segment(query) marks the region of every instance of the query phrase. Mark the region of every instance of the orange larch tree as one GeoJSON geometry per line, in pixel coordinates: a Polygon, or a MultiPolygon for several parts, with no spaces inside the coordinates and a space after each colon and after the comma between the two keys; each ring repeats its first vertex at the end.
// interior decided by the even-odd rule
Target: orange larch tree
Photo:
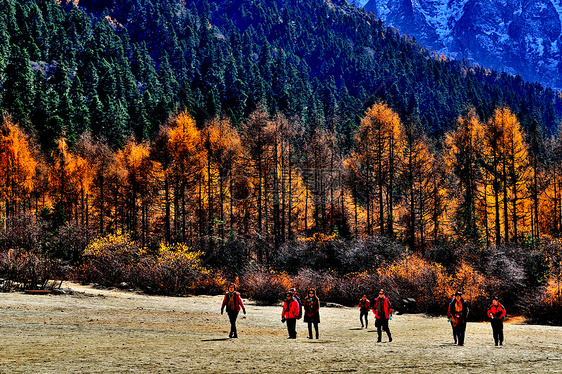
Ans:
{"type": "Polygon", "coordinates": [[[7,116],[0,128],[0,198],[4,203],[4,211],[6,217],[24,210],[29,206],[31,202],[30,197],[33,190],[33,184],[36,171],[37,163],[30,140],[25,135],[16,125],[12,123],[11,118],[7,116]]]}
{"type": "Polygon", "coordinates": [[[449,182],[451,201],[454,207],[454,229],[456,234],[461,240],[470,241],[478,241],[480,237],[480,231],[478,221],[477,201],[482,182],[481,162],[480,162],[482,142],[484,128],[478,117],[474,108],[471,108],[466,115],[458,118],[456,128],[445,135],[443,153],[446,168],[450,176],[449,182]]]}
{"type": "Polygon", "coordinates": [[[198,236],[204,234],[205,228],[204,196],[203,192],[204,184],[204,169],[206,156],[200,132],[196,125],[194,119],[185,111],[173,118],[167,127],[168,135],[168,142],[167,146],[171,156],[171,161],[168,173],[170,173],[174,192],[173,229],[176,240],[186,240],[188,236],[192,237],[193,233],[198,236]],[[197,212],[191,216],[190,212],[197,212]],[[197,229],[195,234],[192,230],[197,229]],[[191,230],[190,235],[187,230],[191,230]]]}
{"type": "Polygon", "coordinates": [[[90,168],[85,159],[71,151],[65,138],[59,138],[56,142],[57,147],[51,154],[52,161],[49,178],[51,189],[51,194],[55,201],[59,201],[63,209],[67,219],[76,219],[78,216],[78,208],[80,204],[80,198],[85,191],[89,191],[93,176],[90,168]]]}
{"type": "Polygon", "coordinates": [[[410,249],[420,248],[424,257],[426,246],[426,238],[428,231],[428,222],[434,210],[432,206],[434,187],[433,181],[435,161],[433,153],[427,138],[415,123],[410,123],[404,130],[401,160],[400,189],[402,196],[402,220],[405,226],[405,233],[410,249]]]}
{"type": "Polygon", "coordinates": [[[151,206],[159,202],[155,197],[155,166],[153,162],[150,158],[149,144],[146,142],[138,143],[133,139],[128,139],[125,143],[124,149],[115,153],[119,163],[125,167],[126,173],[124,189],[125,194],[124,209],[126,220],[126,225],[127,231],[131,233],[134,239],[140,239],[142,247],[146,246],[149,229],[148,217],[151,216],[151,206]],[[139,209],[140,211],[140,224],[139,221],[139,209]]]}
{"type": "Polygon", "coordinates": [[[229,119],[225,118],[217,118],[210,121],[203,130],[201,136],[206,154],[206,170],[207,186],[206,191],[207,195],[208,225],[209,232],[214,232],[218,222],[219,230],[219,235],[224,238],[224,226],[226,222],[225,211],[226,198],[230,195],[229,206],[229,217],[230,227],[232,230],[234,220],[233,199],[230,192],[232,189],[232,178],[239,163],[242,152],[241,140],[236,130],[232,125],[229,119]],[[214,200],[214,195],[218,195],[218,217],[215,215],[214,200]]]}
{"type": "Polygon", "coordinates": [[[384,103],[376,103],[367,110],[355,135],[352,155],[358,159],[356,164],[361,172],[362,184],[366,187],[367,233],[372,235],[371,205],[378,204],[378,225],[380,234],[394,236],[394,194],[399,156],[402,152],[401,148],[402,124],[398,115],[384,103]]]}
{"type": "Polygon", "coordinates": [[[528,219],[530,212],[529,192],[528,187],[532,178],[529,163],[527,147],[520,124],[515,115],[507,107],[497,108],[485,128],[483,142],[483,164],[489,177],[487,185],[491,188],[493,211],[489,212],[494,216],[495,234],[496,245],[502,243],[501,224],[503,220],[503,240],[507,242],[511,240],[517,241],[521,235],[520,230],[527,230],[528,219]]]}

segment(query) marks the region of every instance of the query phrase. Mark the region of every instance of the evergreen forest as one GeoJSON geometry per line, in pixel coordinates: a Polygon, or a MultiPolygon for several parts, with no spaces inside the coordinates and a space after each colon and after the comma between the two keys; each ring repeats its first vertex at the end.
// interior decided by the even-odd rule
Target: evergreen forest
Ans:
{"type": "Polygon", "coordinates": [[[560,323],[562,296],[562,140],[558,131],[562,112],[562,94],[535,83],[436,54],[345,0],[74,0],[3,0],[0,9],[0,276],[26,283],[42,274],[110,285],[125,283],[157,293],[215,292],[234,278],[254,297],[274,301],[286,285],[332,285],[318,291],[322,297],[351,305],[356,297],[386,285],[395,298],[416,296],[423,311],[438,312],[456,288],[470,291],[470,301],[482,307],[491,294],[503,296],[508,307],[539,322],[560,323]],[[529,290],[526,300],[516,294],[523,288],[529,290]]]}

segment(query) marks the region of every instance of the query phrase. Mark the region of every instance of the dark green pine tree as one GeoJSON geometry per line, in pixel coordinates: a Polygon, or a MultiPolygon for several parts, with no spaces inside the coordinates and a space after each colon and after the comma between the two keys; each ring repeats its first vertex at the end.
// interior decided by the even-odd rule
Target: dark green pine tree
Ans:
{"type": "Polygon", "coordinates": [[[45,21],[42,13],[37,4],[35,4],[30,14],[30,29],[29,33],[38,48],[38,55],[36,60],[45,60],[45,52],[49,50],[50,42],[49,34],[47,25],[45,21]]]}
{"type": "Polygon", "coordinates": [[[73,104],[74,108],[73,112],[70,115],[70,119],[72,123],[74,130],[77,134],[81,134],[87,131],[91,131],[90,122],[90,115],[82,83],[79,76],[76,76],[72,82],[69,92],[69,97],[73,104]]]}
{"type": "Polygon", "coordinates": [[[58,114],[62,120],[63,125],[62,129],[62,133],[67,139],[71,144],[75,144],[76,140],[79,138],[80,134],[77,130],[72,120],[75,109],[74,104],[71,99],[69,93],[65,92],[61,95],[59,103],[58,114]]]}
{"type": "Polygon", "coordinates": [[[129,134],[129,116],[125,105],[121,99],[108,96],[104,106],[104,110],[101,135],[109,141],[110,145],[121,148],[124,144],[126,138],[129,134]]]}
{"type": "Polygon", "coordinates": [[[43,55],[46,61],[61,61],[65,59],[68,45],[66,43],[66,34],[65,29],[67,25],[66,21],[66,11],[55,1],[42,1],[37,2],[44,20],[47,26],[43,35],[44,36],[47,50],[43,51],[43,55]]]}
{"type": "Polygon", "coordinates": [[[93,61],[89,61],[86,65],[82,74],[81,75],[84,86],[84,93],[87,98],[92,99],[98,95],[99,76],[98,71],[93,61]]]}
{"type": "Polygon", "coordinates": [[[103,57],[98,66],[98,69],[100,77],[99,83],[97,88],[97,92],[100,97],[100,101],[104,102],[106,98],[110,97],[114,98],[119,96],[119,88],[118,83],[116,79],[115,69],[113,64],[111,60],[109,61],[104,58],[103,57]]]}
{"type": "Polygon", "coordinates": [[[47,88],[44,95],[39,98],[43,101],[45,116],[39,123],[33,123],[39,129],[41,129],[39,136],[43,149],[49,153],[56,146],[55,141],[62,136],[65,135],[64,128],[65,124],[60,112],[59,111],[59,107],[61,104],[61,100],[58,93],[51,88],[47,88]]]}
{"type": "Polygon", "coordinates": [[[6,25],[2,24],[2,20],[0,18],[0,107],[2,107],[3,100],[4,94],[3,84],[6,80],[6,76],[5,69],[8,64],[10,52],[10,39],[9,35],[6,30],[6,25]]]}
{"type": "Polygon", "coordinates": [[[11,49],[11,56],[5,70],[6,77],[4,84],[4,100],[6,109],[13,115],[14,119],[17,123],[23,124],[28,122],[35,96],[34,74],[30,64],[29,56],[26,50],[13,45],[11,49]]]}
{"type": "Polygon", "coordinates": [[[33,107],[30,118],[38,137],[43,149],[48,149],[52,145],[50,141],[54,138],[54,134],[49,132],[46,126],[47,120],[52,112],[52,111],[56,109],[51,107],[48,99],[48,93],[51,88],[42,70],[38,70],[35,74],[34,84],[36,88],[36,93],[33,104],[33,107]]]}
{"type": "Polygon", "coordinates": [[[149,139],[155,128],[158,125],[154,123],[152,115],[156,110],[158,106],[158,101],[154,98],[150,89],[145,89],[143,94],[142,107],[139,107],[140,111],[139,113],[141,121],[136,124],[135,133],[138,139],[149,139]]]}
{"type": "Polygon", "coordinates": [[[70,88],[71,84],[69,76],[69,69],[66,61],[62,61],[57,64],[53,77],[51,77],[50,82],[55,90],[61,94],[67,93],[70,88]]]}
{"type": "Polygon", "coordinates": [[[226,57],[224,77],[225,87],[225,95],[223,99],[225,109],[232,118],[235,124],[239,124],[244,115],[246,107],[246,101],[248,97],[246,90],[247,89],[245,84],[238,76],[238,70],[234,56],[231,54],[226,57]]]}
{"type": "Polygon", "coordinates": [[[103,125],[104,127],[104,107],[98,95],[94,93],[94,96],[90,97],[88,104],[88,108],[90,119],[90,127],[94,135],[98,137],[102,136],[104,132],[103,125]]]}
{"type": "MultiPolygon", "coordinates": [[[[178,106],[177,95],[179,92],[179,85],[171,65],[170,65],[168,57],[166,53],[163,53],[159,61],[158,77],[162,91],[162,97],[157,110],[161,113],[157,120],[159,122],[164,123],[169,113],[176,111],[178,106]]],[[[156,135],[152,133],[152,137],[156,135]]]]}

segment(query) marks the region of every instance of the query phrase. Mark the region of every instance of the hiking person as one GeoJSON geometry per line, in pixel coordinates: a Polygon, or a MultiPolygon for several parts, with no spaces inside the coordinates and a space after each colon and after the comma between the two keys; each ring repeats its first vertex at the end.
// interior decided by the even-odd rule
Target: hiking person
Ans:
{"type": "Polygon", "coordinates": [[[298,302],[299,306],[299,311],[297,319],[301,319],[303,314],[303,304],[299,296],[298,297],[298,293],[294,287],[289,290],[289,291],[293,293],[293,298],[298,302]]]}
{"type": "Polygon", "coordinates": [[[448,321],[451,325],[453,335],[454,339],[454,344],[457,344],[457,336],[455,333],[455,326],[453,325],[453,321],[450,317],[450,307],[451,303],[455,300],[455,296],[454,295],[449,304],[449,306],[447,314],[448,321]]]}
{"type": "Polygon", "coordinates": [[[288,339],[296,339],[297,334],[296,329],[296,321],[298,317],[299,313],[300,306],[297,300],[293,296],[293,292],[289,291],[286,295],[286,299],[284,302],[282,312],[282,322],[287,324],[287,328],[289,336],[288,339]]]}
{"type": "Polygon", "coordinates": [[[221,315],[223,314],[225,307],[230,321],[231,327],[229,335],[229,338],[238,338],[237,333],[236,324],[236,320],[241,308],[246,315],[246,310],[239,292],[236,291],[236,287],[234,283],[230,283],[224,297],[221,308],[221,315]]]}
{"type": "Polygon", "coordinates": [[[303,321],[308,324],[308,339],[312,339],[312,325],[314,325],[316,339],[319,339],[319,335],[318,324],[320,323],[319,306],[319,300],[316,294],[316,290],[313,288],[309,289],[307,297],[304,300],[304,317],[303,321]]]}
{"type": "Polygon", "coordinates": [[[456,338],[459,346],[463,346],[465,337],[467,318],[469,312],[469,308],[467,303],[462,297],[462,293],[459,291],[457,291],[453,300],[449,304],[447,315],[450,320],[453,327],[453,333],[456,338]]]}
{"type": "Polygon", "coordinates": [[[366,327],[364,328],[368,328],[368,313],[370,309],[370,303],[366,296],[367,295],[363,295],[359,302],[358,306],[360,309],[360,314],[361,328],[366,327]],[[363,324],[363,320],[364,318],[365,322],[363,324]]]}
{"type": "Polygon", "coordinates": [[[491,318],[491,324],[493,332],[493,337],[495,342],[495,346],[502,345],[504,336],[503,335],[503,322],[506,316],[506,311],[502,304],[495,298],[494,298],[491,306],[486,315],[491,318]]]}
{"type": "Polygon", "coordinates": [[[377,342],[381,342],[382,334],[382,330],[384,330],[389,338],[389,342],[392,342],[392,339],[388,324],[389,319],[391,318],[392,314],[391,304],[389,300],[385,295],[384,290],[381,289],[379,292],[379,296],[374,300],[373,307],[373,311],[375,315],[375,325],[377,328],[378,338],[377,342]]]}

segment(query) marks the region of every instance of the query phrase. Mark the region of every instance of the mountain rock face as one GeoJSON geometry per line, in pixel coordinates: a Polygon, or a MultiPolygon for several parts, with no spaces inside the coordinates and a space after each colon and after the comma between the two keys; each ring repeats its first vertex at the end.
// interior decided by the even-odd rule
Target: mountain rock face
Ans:
{"type": "Polygon", "coordinates": [[[460,59],[465,58],[482,66],[514,75],[519,75],[527,81],[536,82],[557,89],[562,89],[562,43],[561,28],[562,0],[369,0],[364,6],[365,10],[372,12],[389,25],[398,29],[403,33],[415,37],[418,42],[432,50],[450,57],[460,59]]]}

